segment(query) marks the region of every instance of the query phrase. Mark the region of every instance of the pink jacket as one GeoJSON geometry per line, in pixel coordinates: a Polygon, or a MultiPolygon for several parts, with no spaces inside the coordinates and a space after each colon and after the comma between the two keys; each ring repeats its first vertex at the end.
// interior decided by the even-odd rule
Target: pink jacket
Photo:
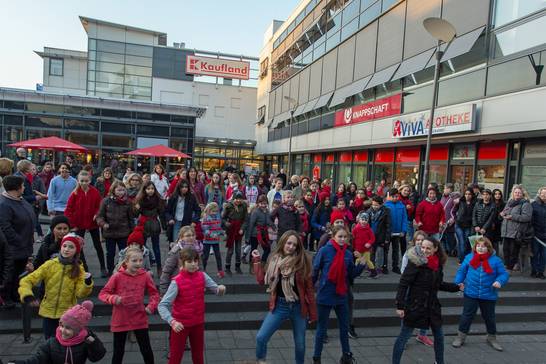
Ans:
{"type": "Polygon", "coordinates": [[[123,267],[111,277],[99,294],[99,300],[113,305],[111,324],[111,332],[121,332],[148,328],[148,319],[145,307],[152,313],[155,311],[159,302],[159,293],[150,275],[144,269],[140,269],[135,275],[128,274],[123,267]],[[147,306],[144,305],[144,297],[146,289],[148,291],[149,301],[147,306]],[[121,304],[116,306],[115,302],[117,297],[121,297],[121,304]]]}

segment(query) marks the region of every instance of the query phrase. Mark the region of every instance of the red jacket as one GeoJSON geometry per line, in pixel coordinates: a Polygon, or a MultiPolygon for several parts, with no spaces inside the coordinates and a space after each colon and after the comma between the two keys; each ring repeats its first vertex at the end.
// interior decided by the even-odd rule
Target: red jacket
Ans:
{"type": "Polygon", "coordinates": [[[301,232],[306,234],[307,233],[310,231],[309,216],[309,215],[306,210],[303,214],[299,214],[300,219],[301,223],[301,232]]]}
{"type": "Polygon", "coordinates": [[[324,186],[322,190],[319,193],[319,202],[321,202],[322,203],[326,197],[330,197],[331,193],[331,187],[329,186],[324,186]]]}
{"type": "Polygon", "coordinates": [[[357,223],[352,231],[353,239],[353,244],[354,250],[360,253],[372,251],[370,250],[375,242],[375,237],[373,231],[369,225],[369,224],[364,227],[357,223]]]}
{"type": "Polygon", "coordinates": [[[204,323],[205,313],[205,277],[202,271],[198,271],[193,273],[183,270],[181,270],[179,274],[173,279],[176,283],[178,287],[178,293],[172,305],[172,315],[175,320],[181,323],[186,327],[190,327],[204,323]]]}
{"type": "Polygon", "coordinates": [[[88,192],[86,193],[79,187],[69,196],[64,214],[69,220],[71,228],[75,228],[83,230],[89,230],[99,228],[94,218],[98,214],[102,198],[99,191],[94,186],[89,186],[88,192]]]}
{"type": "Polygon", "coordinates": [[[360,198],[356,197],[354,200],[352,205],[351,208],[350,208],[353,214],[353,216],[356,220],[356,218],[360,212],[364,210],[364,203],[365,199],[360,198]]]}
{"type": "Polygon", "coordinates": [[[167,189],[166,197],[171,197],[174,192],[177,185],[180,179],[180,175],[176,175],[170,183],[168,190],[167,189]]]}
{"type": "Polygon", "coordinates": [[[435,234],[439,232],[440,224],[445,222],[445,215],[443,206],[438,199],[433,203],[426,200],[423,200],[417,207],[415,216],[415,220],[418,225],[423,224],[418,228],[428,234],[435,234]]]}
{"type": "Polygon", "coordinates": [[[401,195],[400,194],[399,201],[402,202],[406,207],[407,215],[410,220],[414,217],[413,216],[415,208],[409,197],[404,197],[401,195]],[[409,205],[411,206],[408,210],[407,206],[409,205]]]}
{"type": "Polygon", "coordinates": [[[136,275],[130,275],[123,267],[111,277],[99,294],[99,300],[113,305],[111,323],[111,332],[118,332],[129,331],[148,328],[148,317],[145,308],[148,308],[150,312],[154,312],[159,302],[159,293],[149,273],[140,268],[136,275]],[[149,297],[149,302],[147,306],[144,305],[144,298],[146,289],[149,297]],[[121,304],[117,305],[115,303],[116,297],[121,297],[121,304]]]}

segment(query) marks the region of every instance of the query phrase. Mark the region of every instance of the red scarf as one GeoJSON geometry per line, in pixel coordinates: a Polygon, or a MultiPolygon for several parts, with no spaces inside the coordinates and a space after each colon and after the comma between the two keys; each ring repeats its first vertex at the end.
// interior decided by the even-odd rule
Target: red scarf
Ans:
{"type": "Polygon", "coordinates": [[[434,254],[427,258],[427,266],[432,270],[436,272],[439,269],[440,263],[438,255],[434,254]]]}
{"type": "Polygon", "coordinates": [[[34,177],[32,173],[26,173],[25,175],[27,179],[30,183],[32,185],[34,177]]]}
{"type": "Polygon", "coordinates": [[[347,294],[346,275],[346,270],[344,258],[347,247],[347,243],[341,246],[336,242],[332,238],[331,243],[335,250],[336,250],[336,254],[330,267],[328,274],[328,279],[336,285],[336,293],[339,295],[343,295],[347,294]]]}
{"type": "Polygon", "coordinates": [[[239,240],[243,237],[242,236],[239,232],[240,231],[243,224],[243,221],[239,220],[230,220],[231,225],[230,226],[227,231],[226,247],[228,248],[232,248],[235,244],[236,241],[241,241],[239,240]]]}
{"type": "Polygon", "coordinates": [[[260,245],[261,246],[265,249],[266,248],[270,248],[270,240],[268,231],[268,227],[265,225],[258,225],[256,226],[257,232],[257,240],[260,245]]]}
{"type": "Polygon", "coordinates": [[[488,261],[490,254],[488,253],[482,254],[474,253],[474,255],[470,262],[470,264],[474,269],[478,269],[481,264],[482,266],[484,271],[488,274],[492,274],[494,272],[493,271],[488,261]]]}

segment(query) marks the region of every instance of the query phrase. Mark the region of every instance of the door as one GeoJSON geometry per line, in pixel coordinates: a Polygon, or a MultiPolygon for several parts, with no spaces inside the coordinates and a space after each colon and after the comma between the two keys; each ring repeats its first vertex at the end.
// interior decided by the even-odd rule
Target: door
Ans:
{"type": "Polygon", "coordinates": [[[455,191],[463,192],[467,185],[473,182],[474,178],[473,173],[473,166],[459,165],[452,165],[451,168],[451,179],[454,186],[455,191]]]}

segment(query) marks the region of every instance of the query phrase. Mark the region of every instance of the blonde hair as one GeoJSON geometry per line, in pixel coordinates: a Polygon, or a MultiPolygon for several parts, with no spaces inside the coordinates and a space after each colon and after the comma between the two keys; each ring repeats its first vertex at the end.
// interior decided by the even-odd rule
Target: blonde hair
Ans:
{"type": "Polygon", "coordinates": [[[144,184],[143,183],[142,177],[137,173],[131,173],[126,180],[125,184],[126,188],[129,188],[130,186],[130,181],[134,178],[136,177],[137,178],[140,180],[140,185],[144,184]]]}
{"type": "Polygon", "coordinates": [[[16,168],[17,166],[17,171],[24,172],[28,171],[30,170],[33,163],[30,161],[25,159],[18,161],[16,168]]]}
{"type": "Polygon", "coordinates": [[[181,228],[178,234],[178,240],[181,240],[184,235],[188,232],[191,232],[194,236],[196,235],[195,230],[191,225],[188,225],[181,228]]]}
{"type": "Polygon", "coordinates": [[[210,215],[212,210],[215,209],[218,211],[219,209],[219,207],[217,203],[215,202],[211,202],[207,204],[203,211],[203,217],[206,216],[210,215]]]}
{"type": "Polygon", "coordinates": [[[421,230],[418,230],[414,232],[413,236],[411,241],[409,242],[411,246],[415,246],[415,241],[418,236],[423,236],[424,240],[428,238],[428,234],[425,232],[421,230]]]}
{"type": "MultiPolygon", "coordinates": [[[[112,184],[109,191],[108,192],[108,196],[111,197],[115,195],[115,189],[119,187],[121,187],[127,190],[126,186],[120,181],[119,180],[115,180],[112,184]]],[[[126,192],[127,194],[127,191],[126,192]]]]}
{"type": "Polygon", "coordinates": [[[77,183],[75,189],[71,192],[76,195],[79,188],[81,188],[80,182],[80,178],[82,177],[86,177],[91,178],[89,172],[88,172],[85,170],[81,170],[78,174],[77,179],[77,183]]]}
{"type": "Polygon", "coordinates": [[[10,159],[6,158],[0,158],[0,176],[6,176],[12,173],[13,168],[14,164],[14,161],[10,159]]]}
{"type": "Polygon", "coordinates": [[[521,190],[524,199],[529,200],[529,195],[526,189],[520,184],[516,184],[512,187],[510,195],[510,199],[513,199],[513,194],[517,189],[521,190]]]}
{"type": "Polygon", "coordinates": [[[128,261],[131,255],[135,254],[139,253],[137,254],[143,255],[143,250],[139,247],[133,246],[131,245],[126,248],[124,252],[125,254],[124,259],[119,261],[118,264],[115,269],[117,271],[122,267],[126,268],[126,264],[128,261]]]}
{"type": "Polygon", "coordinates": [[[487,237],[483,236],[481,236],[475,240],[475,243],[473,248],[473,252],[476,252],[476,247],[478,243],[483,243],[486,247],[488,251],[489,254],[491,254],[494,252],[494,248],[491,242],[487,237]]]}

